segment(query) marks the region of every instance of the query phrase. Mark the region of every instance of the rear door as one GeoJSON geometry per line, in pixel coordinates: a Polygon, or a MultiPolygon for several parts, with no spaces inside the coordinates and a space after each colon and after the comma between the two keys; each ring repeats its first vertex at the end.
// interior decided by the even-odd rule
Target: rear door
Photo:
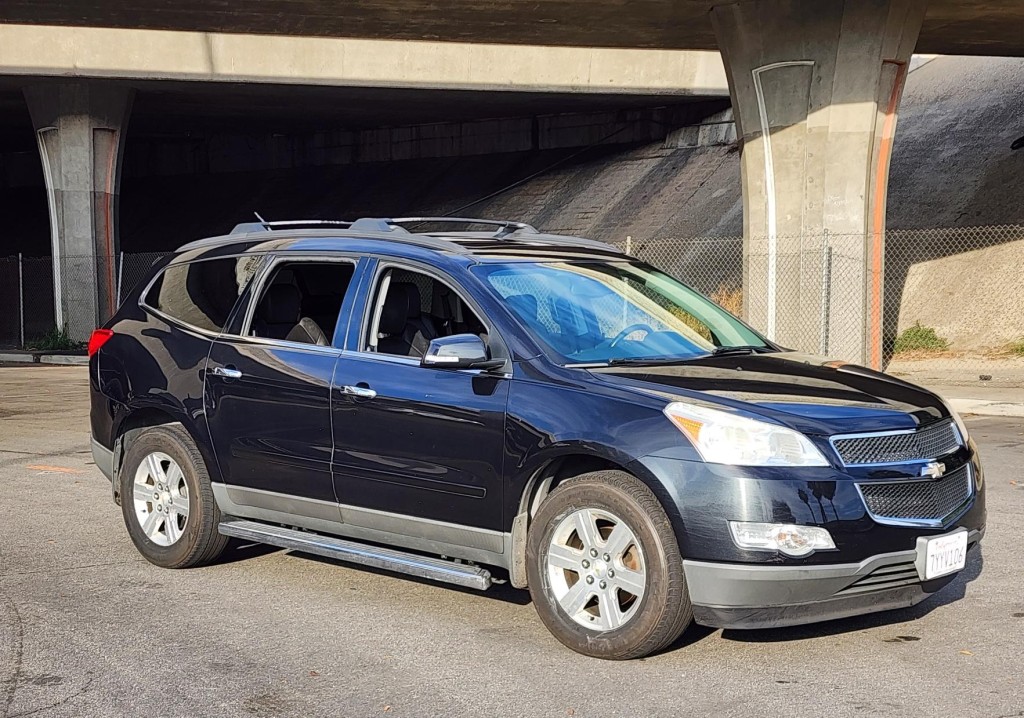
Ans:
{"type": "Polygon", "coordinates": [[[331,474],[332,441],[330,402],[331,379],[340,350],[334,346],[333,336],[349,310],[349,290],[357,261],[348,257],[298,257],[289,255],[269,258],[266,267],[253,285],[247,308],[237,319],[233,332],[225,332],[213,342],[206,374],[205,404],[212,440],[230,500],[235,504],[335,521],[339,519],[331,474]]]}

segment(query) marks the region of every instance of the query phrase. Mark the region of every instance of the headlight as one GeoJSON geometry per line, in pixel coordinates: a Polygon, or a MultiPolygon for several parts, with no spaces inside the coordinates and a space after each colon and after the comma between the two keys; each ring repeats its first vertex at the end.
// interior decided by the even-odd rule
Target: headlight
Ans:
{"type": "Polygon", "coordinates": [[[776,424],[768,423],[697,405],[675,402],[664,408],[664,413],[690,440],[705,462],[732,465],[755,466],[828,466],[828,462],[819,450],[803,434],[776,424]]]}
{"type": "Polygon", "coordinates": [[[816,550],[835,549],[835,543],[825,528],[784,524],[740,522],[729,521],[729,525],[734,540],[738,547],[759,550],[775,550],[795,557],[804,556],[816,550]]]}

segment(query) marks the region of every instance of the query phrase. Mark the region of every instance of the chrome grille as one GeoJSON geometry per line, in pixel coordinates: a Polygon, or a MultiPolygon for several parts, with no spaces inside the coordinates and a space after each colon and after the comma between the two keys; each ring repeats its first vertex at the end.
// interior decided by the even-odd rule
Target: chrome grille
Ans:
{"type": "Polygon", "coordinates": [[[906,480],[880,483],[869,483],[857,484],[869,513],[875,520],[884,523],[920,523],[930,525],[941,525],[969,500],[973,494],[972,479],[969,465],[965,465],[959,469],[938,480],[906,480]]]}
{"type": "Polygon", "coordinates": [[[848,437],[834,437],[831,442],[845,465],[868,465],[930,460],[952,453],[960,447],[962,442],[953,421],[946,420],[915,431],[895,433],[884,433],[852,436],[848,437]]]}

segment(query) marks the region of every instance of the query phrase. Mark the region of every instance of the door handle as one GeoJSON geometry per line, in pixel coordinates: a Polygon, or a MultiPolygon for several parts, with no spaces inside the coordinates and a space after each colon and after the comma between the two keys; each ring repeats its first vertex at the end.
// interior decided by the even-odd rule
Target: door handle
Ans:
{"type": "Polygon", "coordinates": [[[377,396],[377,392],[369,387],[360,386],[344,385],[341,388],[343,394],[357,397],[359,398],[372,399],[377,396]]]}
{"type": "Polygon", "coordinates": [[[235,368],[218,366],[214,368],[212,372],[215,376],[219,376],[228,379],[240,379],[243,375],[241,371],[235,368]]]}

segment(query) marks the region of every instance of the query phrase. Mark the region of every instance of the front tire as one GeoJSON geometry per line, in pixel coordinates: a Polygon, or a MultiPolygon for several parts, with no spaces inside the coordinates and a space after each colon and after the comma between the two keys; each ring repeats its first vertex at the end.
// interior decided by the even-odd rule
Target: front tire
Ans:
{"type": "Polygon", "coordinates": [[[670,521],[652,491],[635,477],[620,471],[601,471],[578,476],[559,485],[542,504],[531,524],[527,541],[527,568],[530,593],[541,620],[560,642],[579,653],[603,659],[623,660],[642,657],[662,649],[677,639],[692,620],[692,609],[683,573],[682,560],[670,521]]]}
{"type": "Polygon", "coordinates": [[[218,532],[220,513],[215,501],[206,464],[187,431],[179,424],[169,424],[146,429],[137,435],[128,447],[118,475],[123,516],[129,535],[139,552],[153,564],[167,568],[187,568],[211,563],[224,551],[229,539],[218,532]]]}

